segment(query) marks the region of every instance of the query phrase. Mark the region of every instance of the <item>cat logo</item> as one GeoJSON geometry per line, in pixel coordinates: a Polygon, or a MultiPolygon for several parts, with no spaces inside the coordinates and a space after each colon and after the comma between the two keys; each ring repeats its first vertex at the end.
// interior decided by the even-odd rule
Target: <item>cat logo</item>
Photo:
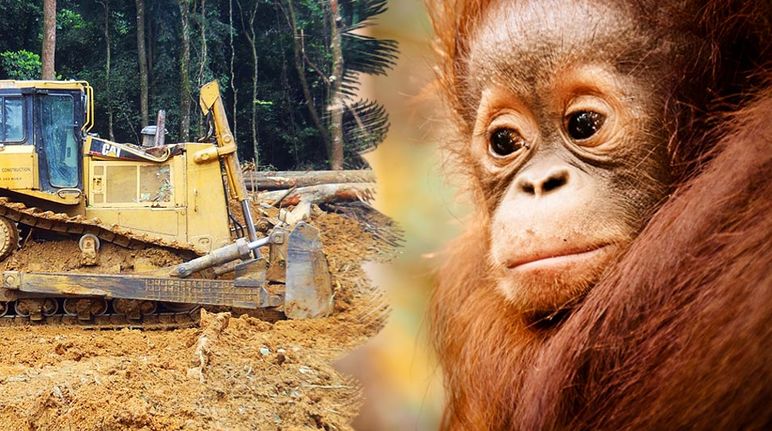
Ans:
{"type": "Polygon", "coordinates": [[[119,158],[120,156],[121,151],[120,147],[105,143],[103,143],[101,154],[104,156],[119,158]]]}

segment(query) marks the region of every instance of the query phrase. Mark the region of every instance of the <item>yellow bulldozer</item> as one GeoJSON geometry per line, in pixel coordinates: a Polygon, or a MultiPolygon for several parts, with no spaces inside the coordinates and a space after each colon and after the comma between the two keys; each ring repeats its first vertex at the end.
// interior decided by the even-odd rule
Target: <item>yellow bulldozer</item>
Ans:
{"type": "Polygon", "coordinates": [[[281,310],[288,318],[312,318],[330,313],[332,303],[331,281],[318,230],[303,222],[290,226],[273,222],[262,236],[256,227],[237,155],[236,142],[228,124],[218,85],[213,81],[200,88],[200,107],[210,126],[209,135],[197,142],[166,144],[162,116],[140,144],[115,143],[90,133],[94,122],[93,87],[83,81],[0,81],[0,262],[20,249],[20,232],[69,236],[77,239],[83,263],[96,262],[103,241],[132,249],[160,247],[186,257],[181,264],[137,274],[106,274],[3,271],[0,289],[0,323],[52,321],[92,326],[178,327],[194,321],[199,306],[281,310]]]}

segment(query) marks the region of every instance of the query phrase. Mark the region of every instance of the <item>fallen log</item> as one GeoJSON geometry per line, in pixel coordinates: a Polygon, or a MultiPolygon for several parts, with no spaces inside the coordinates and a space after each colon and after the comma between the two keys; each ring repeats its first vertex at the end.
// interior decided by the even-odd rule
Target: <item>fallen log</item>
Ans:
{"type": "Polygon", "coordinates": [[[306,187],[327,184],[360,183],[371,183],[376,181],[372,170],[342,170],[340,171],[268,171],[262,172],[248,171],[244,172],[243,177],[248,188],[252,190],[275,190],[288,189],[294,187],[306,187]]]}
{"type": "Polygon", "coordinates": [[[261,192],[257,194],[257,200],[271,205],[283,207],[292,206],[296,206],[302,202],[315,204],[336,202],[357,201],[368,201],[373,198],[375,187],[375,183],[345,183],[341,184],[323,184],[305,187],[299,187],[289,192],[285,190],[271,191],[261,192]]]}

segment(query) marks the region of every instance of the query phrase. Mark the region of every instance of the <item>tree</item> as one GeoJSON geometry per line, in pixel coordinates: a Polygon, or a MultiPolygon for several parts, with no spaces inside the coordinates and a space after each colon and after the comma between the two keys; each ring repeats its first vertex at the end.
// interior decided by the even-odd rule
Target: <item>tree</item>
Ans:
{"type": "Polygon", "coordinates": [[[255,23],[258,7],[258,1],[254,2],[253,8],[247,11],[247,19],[245,22],[241,0],[237,0],[237,5],[239,9],[242,28],[249,43],[250,50],[253,68],[252,79],[251,117],[252,136],[253,158],[257,166],[259,157],[258,144],[258,132],[257,117],[258,99],[257,95],[258,77],[258,59],[256,42],[255,23]]]}
{"type": "MultiPolygon", "coordinates": [[[[138,142],[141,128],[154,120],[156,109],[167,110],[166,124],[174,143],[206,134],[204,121],[195,111],[198,84],[217,78],[228,106],[228,113],[243,161],[258,155],[260,167],[303,170],[336,167],[354,168],[366,166],[357,154],[379,143],[389,126],[384,108],[372,101],[358,99],[356,93],[361,73],[385,73],[396,49],[392,42],[378,40],[355,34],[385,9],[385,0],[337,0],[337,19],[331,11],[331,0],[55,0],[55,77],[88,81],[95,89],[95,131],[119,142],[138,142]],[[332,157],[332,135],[342,153],[332,157]]],[[[44,0],[13,0],[0,3],[0,79],[40,79],[42,69],[41,48],[44,0]]]]}
{"type": "Polygon", "coordinates": [[[372,19],[386,10],[387,0],[326,0],[322,26],[306,16],[316,31],[323,30],[320,39],[327,42],[321,48],[321,67],[311,60],[299,17],[294,6],[295,1],[304,6],[307,13],[315,13],[312,0],[286,0],[285,14],[294,35],[294,47],[295,67],[312,122],[318,127],[320,138],[324,141],[330,169],[340,169],[347,167],[357,168],[366,165],[358,155],[375,147],[384,139],[389,127],[388,115],[383,107],[375,102],[357,99],[360,74],[384,74],[393,66],[398,53],[396,41],[383,40],[359,34],[358,31],[372,24],[372,19]],[[327,90],[323,107],[326,118],[320,119],[317,113],[317,104],[312,95],[307,73],[310,69],[327,90]]]}
{"type": "Polygon", "coordinates": [[[376,38],[360,34],[360,30],[373,24],[373,19],[387,10],[387,0],[341,0],[340,12],[343,28],[342,34],[343,72],[341,91],[344,95],[341,102],[344,106],[343,125],[343,133],[346,155],[344,159],[348,167],[352,168],[361,166],[358,154],[371,150],[383,141],[389,128],[388,116],[383,106],[373,101],[356,99],[359,86],[359,78],[360,74],[385,75],[394,64],[398,54],[397,41],[376,38]]]}
{"type": "Polygon", "coordinates": [[[18,51],[7,51],[0,53],[0,65],[8,78],[16,80],[34,80],[39,76],[42,63],[39,55],[25,50],[18,51]]]}
{"type": "Polygon", "coordinates": [[[235,53],[234,36],[235,29],[233,23],[233,0],[228,0],[229,10],[228,8],[229,26],[228,33],[230,50],[229,69],[229,79],[232,96],[233,105],[232,106],[232,128],[234,136],[238,136],[238,123],[237,119],[238,91],[236,85],[234,64],[236,55],[235,53]]]}
{"type": "MultiPolygon", "coordinates": [[[[197,75],[197,85],[199,89],[206,81],[207,63],[208,63],[206,25],[207,21],[206,8],[206,0],[200,0],[200,9],[199,30],[200,40],[199,63],[199,69],[197,75]]],[[[199,120],[198,125],[199,130],[203,128],[202,116],[198,116],[199,120]]]]}
{"type": "Polygon", "coordinates": [[[55,79],[55,57],[56,35],[56,0],[44,0],[43,5],[43,38],[41,54],[42,69],[41,78],[44,80],[51,80],[55,79]]]}
{"type": "Polygon", "coordinates": [[[103,5],[104,11],[104,27],[105,49],[105,83],[107,96],[110,97],[107,108],[108,110],[108,135],[111,140],[115,140],[114,127],[114,102],[112,98],[111,83],[111,48],[110,25],[110,0],[106,0],[99,2],[103,5]]]}
{"type": "MultiPolygon", "coordinates": [[[[283,9],[287,20],[293,35],[293,43],[294,65],[303,94],[305,101],[305,105],[313,123],[316,127],[323,142],[325,154],[329,157],[331,156],[331,146],[329,132],[323,123],[319,114],[316,108],[316,104],[311,92],[306,75],[306,67],[307,57],[305,53],[304,35],[302,31],[298,29],[298,22],[293,4],[293,0],[286,0],[286,10],[283,9]]],[[[326,76],[320,74],[326,81],[326,76]]]]}
{"type": "Polygon", "coordinates": [[[328,111],[330,119],[330,167],[334,170],[339,170],[343,169],[344,156],[343,133],[343,95],[342,91],[343,71],[344,63],[342,49],[341,33],[342,21],[338,5],[338,0],[329,0],[329,12],[331,35],[331,44],[332,72],[329,79],[330,83],[330,99],[328,107],[328,111]]]}
{"type": "Polygon", "coordinates": [[[145,9],[144,0],[136,0],[136,26],[137,52],[139,69],[140,89],[140,106],[141,124],[143,128],[149,124],[148,91],[148,77],[147,54],[145,44],[145,9]]]}
{"type": "Polygon", "coordinates": [[[189,32],[190,22],[190,0],[178,0],[178,4],[180,12],[181,32],[181,51],[179,63],[180,65],[180,128],[179,133],[181,141],[188,140],[190,127],[190,110],[192,93],[189,74],[190,56],[190,36],[189,32]]]}

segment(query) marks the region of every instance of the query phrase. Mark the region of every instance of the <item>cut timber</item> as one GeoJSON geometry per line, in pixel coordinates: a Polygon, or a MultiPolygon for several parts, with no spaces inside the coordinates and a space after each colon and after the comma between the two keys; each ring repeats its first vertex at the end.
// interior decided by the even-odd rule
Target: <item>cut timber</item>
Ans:
{"type": "Polygon", "coordinates": [[[375,182],[375,177],[372,170],[342,170],[340,171],[309,171],[305,172],[295,171],[251,172],[245,172],[244,177],[248,188],[253,189],[257,186],[257,190],[275,190],[288,189],[294,187],[305,187],[326,184],[359,183],[370,183],[375,182]]]}
{"type": "Polygon", "coordinates": [[[375,183],[345,183],[343,184],[324,184],[306,187],[301,187],[290,191],[288,194],[286,190],[274,191],[259,193],[257,197],[259,201],[283,207],[298,205],[301,201],[315,204],[324,203],[352,201],[368,201],[372,199],[375,188],[375,183]]]}

